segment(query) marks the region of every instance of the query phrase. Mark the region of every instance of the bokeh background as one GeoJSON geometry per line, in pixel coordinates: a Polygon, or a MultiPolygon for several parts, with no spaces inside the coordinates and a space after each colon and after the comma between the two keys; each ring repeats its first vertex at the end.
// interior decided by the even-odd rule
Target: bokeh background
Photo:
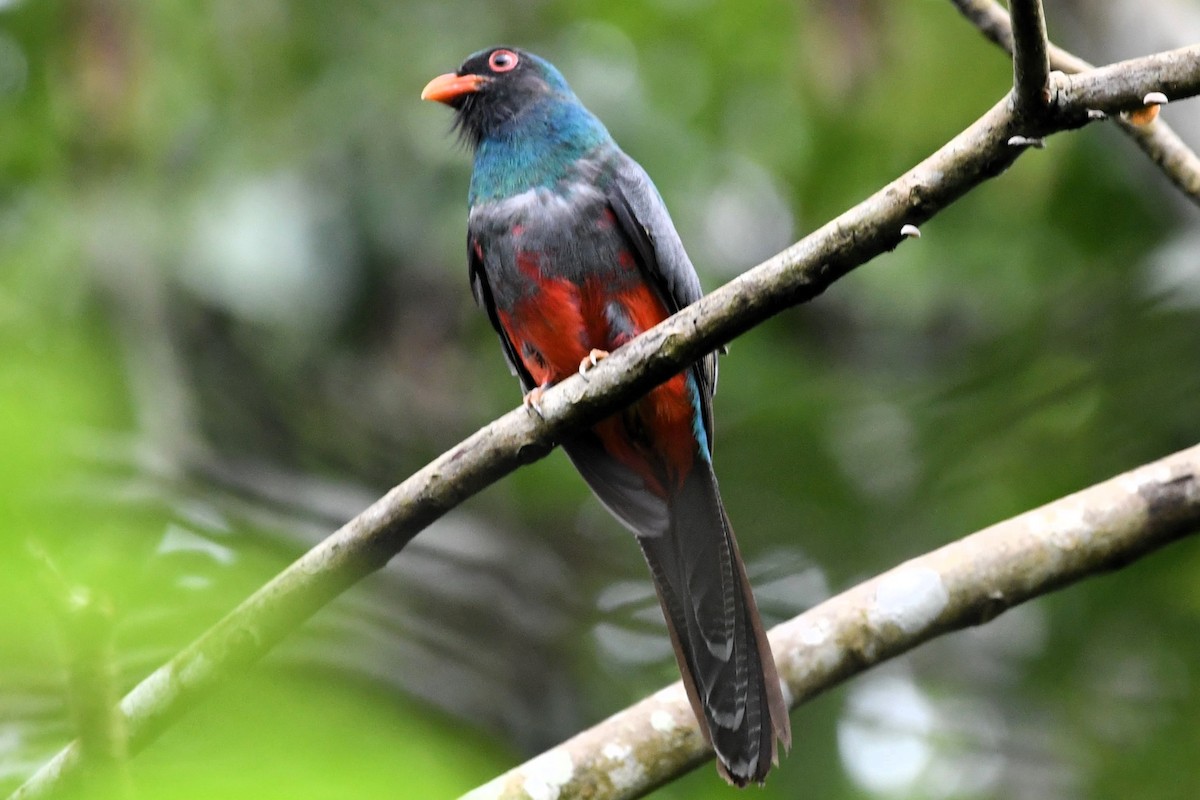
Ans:
{"type": "MultiPolygon", "coordinates": [[[[86,588],[109,613],[88,632],[113,641],[111,667],[123,692],[277,571],[392,485],[520,399],[466,283],[464,236],[469,157],[450,135],[450,111],[416,99],[425,82],[490,43],[517,43],[550,58],[658,184],[707,287],[715,287],[852,205],[939,146],[993,103],[1011,81],[1007,61],[941,0],[624,0],[467,3],[463,0],[60,0],[0,0],[0,791],[9,792],[75,733],[64,664],[84,648],[60,610],[70,586],[86,588]]],[[[769,625],[866,577],[966,533],[1200,440],[1200,217],[1117,131],[1096,126],[1051,141],[923,227],[924,235],[736,341],[722,363],[717,405],[717,472],[769,625]]],[[[133,780],[145,798],[451,798],[677,677],[641,556],[557,452],[473,498],[130,762],[133,780]]],[[[1011,611],[984,627],[941,639],[817,699],[793,714],[797,746],[757,796],[777,798],[1195,798],[1200,790],[1200,547],[1185,541],[1132,567],[1011,611]]],[[[1050,30],[1058,41],[1098,63],[1189,43],[1200,37],[1200,6],[1192,0],[1050,2],[1050,30]]],[[[665,798],[733,797],[708,766],[656,794],[665,798]]],[[[1183,136],[1200,146],[1198,107],[1183,102],[1164,111],[1183,136]]]]}

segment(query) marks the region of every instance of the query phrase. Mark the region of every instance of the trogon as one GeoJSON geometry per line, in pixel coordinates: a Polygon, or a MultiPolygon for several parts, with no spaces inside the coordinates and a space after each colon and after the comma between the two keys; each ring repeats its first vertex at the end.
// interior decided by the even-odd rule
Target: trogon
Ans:
{"type": "MultiPolygon", "coordinates": [[[[661,197],[645,171],[619,148],[601,122],[581,104],[555,66],[515,47],[495,47],[470,55],[457,71],[433,78],[421,96],[454,108],[456,127],[474,151],[469,193],[468,255],[471,289],[498,333],[507,360],[523,385],[527,404],[538,410],[542,391],[566,377],[587,370],[608,353],[702,296],[699,281],[661,197]]],[[[716,356],[711,354],[624,409],[562,443],[564,450],[602,503],[635,534],[652,574],[686,690],[701,728],[717,754],[719,773],[736,786],[762,781],[777,758],[779,744],[790,746],[790,724],[774,663],[712,467],[712,397],[716,383],[716,356]]]]}

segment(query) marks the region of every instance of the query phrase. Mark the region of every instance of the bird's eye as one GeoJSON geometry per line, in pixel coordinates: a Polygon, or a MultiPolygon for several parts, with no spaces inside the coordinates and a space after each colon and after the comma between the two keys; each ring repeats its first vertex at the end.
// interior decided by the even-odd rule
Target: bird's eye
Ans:
{"type": "Polygon", "coordinates": [[[498,73],[510,71],[517,66],[519,59],[516,53],[510,50],[502,49],[492,53],[489,58],[489,66],[491,70],[498,73]]]}

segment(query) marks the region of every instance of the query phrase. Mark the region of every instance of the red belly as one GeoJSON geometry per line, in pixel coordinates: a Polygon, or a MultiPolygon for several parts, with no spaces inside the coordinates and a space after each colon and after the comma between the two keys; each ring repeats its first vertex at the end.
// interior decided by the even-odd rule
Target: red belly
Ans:
{"type": "MultiPolygon", "coordinates": [[[[567,280],[540,277],[538,294],[516,305],[511,312],[499,312],[500,321],[528,373],[537,385],[553,384],[575,373],[592,349],[613,350],[670,315],[660,299],[646,284],[640,282],[615,292],[600,285],[600,281],[590,280],[581,287],[567,280]],[[622,312],[629,325],[617,331],[610,322],[614,303],[622,312]]],[[[677,374],[623,411],[601,421],[593,429],[611,456],[640,474],[650,490],[662,497],[689,472],[698,446],[693,429],[695,413],[686,372],[677,374]]]]}

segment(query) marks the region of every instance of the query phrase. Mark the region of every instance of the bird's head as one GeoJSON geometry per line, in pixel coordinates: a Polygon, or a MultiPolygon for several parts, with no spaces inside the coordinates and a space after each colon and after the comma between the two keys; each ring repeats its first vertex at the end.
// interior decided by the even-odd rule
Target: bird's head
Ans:
{"type": "Polygon", "coordinates": [[[578,102],[565,80],[554,66],[537,56],[514,47],[498,46],[479,51],[468,57],[456,72],[440,75],[427,84],[421,94],[422,99],[445,103],[456,110],[456,126],[473,147],[548,98],[574,103],[578,102]]]}

